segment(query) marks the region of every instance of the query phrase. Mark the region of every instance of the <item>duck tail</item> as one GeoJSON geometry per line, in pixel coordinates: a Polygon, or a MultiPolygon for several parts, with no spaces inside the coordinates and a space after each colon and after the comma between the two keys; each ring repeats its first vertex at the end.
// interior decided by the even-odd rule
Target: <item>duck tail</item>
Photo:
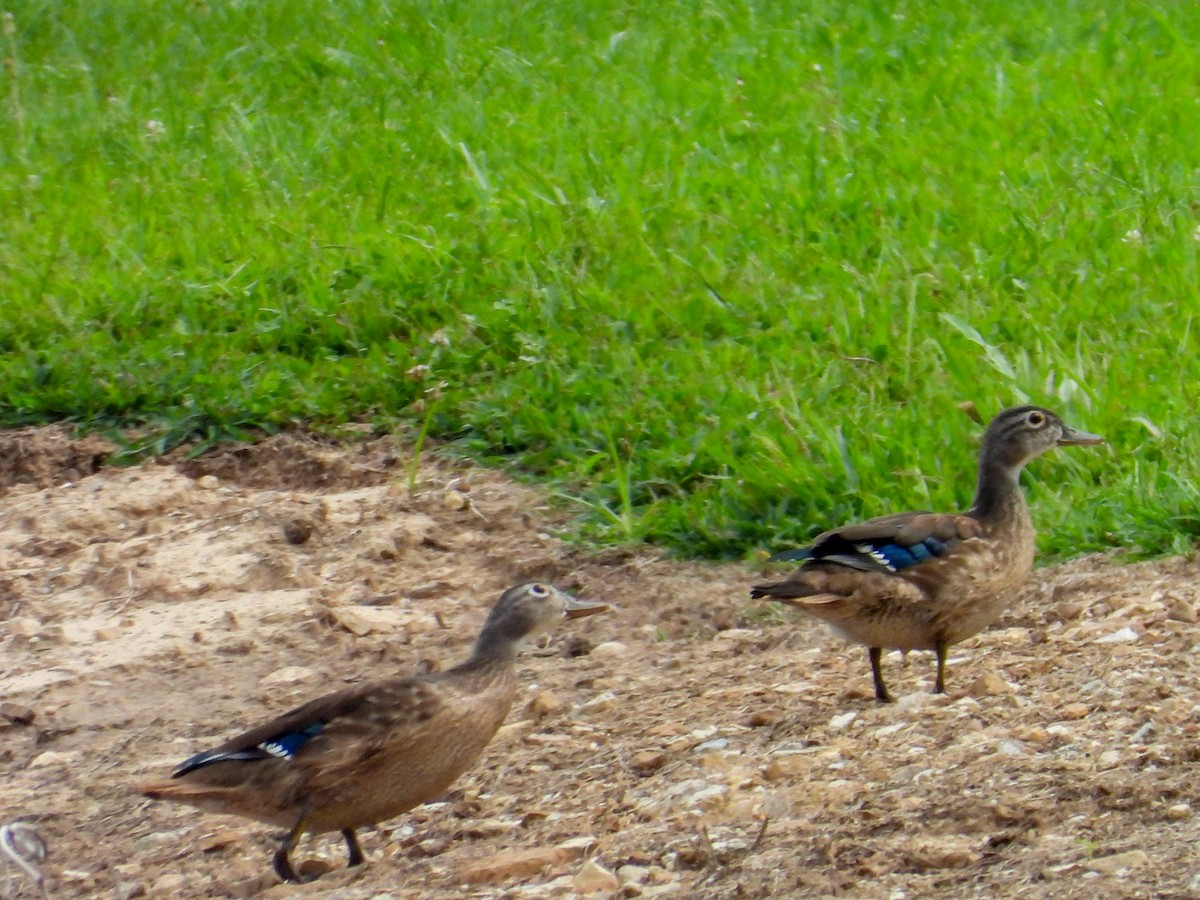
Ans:
{"type": "Polygon", "coordinates": [[[821,592],[803,582],[795,580],[785,580],[785,581],[755,585],[751,588],[750,595],[752,599],[767,599],[785,603],[802,598],[810,597],[821,592]]]}

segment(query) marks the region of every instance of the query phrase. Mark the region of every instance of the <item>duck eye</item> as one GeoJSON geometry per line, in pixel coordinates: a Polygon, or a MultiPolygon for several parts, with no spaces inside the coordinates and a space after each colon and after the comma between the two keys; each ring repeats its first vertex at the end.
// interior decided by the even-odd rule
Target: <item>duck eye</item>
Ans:
{"type": "Polygon", "coordinates": [[[1035,427],[1040,427],[1044,425],[1046,421],[1046,417],[1043,413],[1036,411],[1028,413],[1027,420],[1028,424],[1035,427]]]}
{"type": "Polygon", "coordinates": [[[533,584],[530,589],[530,593],[534,596],[538,597],[542,597],[546,596],[548,592],[545,587],[540,584],[533,584]]]}

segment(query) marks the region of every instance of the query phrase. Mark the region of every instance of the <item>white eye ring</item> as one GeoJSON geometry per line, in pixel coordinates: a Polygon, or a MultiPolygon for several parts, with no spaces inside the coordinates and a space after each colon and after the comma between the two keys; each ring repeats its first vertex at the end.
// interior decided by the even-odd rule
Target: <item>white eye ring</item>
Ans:
{"type": "Polygon", "coordinates": [[[1043,414],[1037,411],[1031,411],[1027,417],[1027,421],[1031,426],[1040,427],[1045,424],[1046,418],[1043,414]]]}
{"type": "Polygon", "coordinates": [[[530,594],[540,597],[545,596],[549,593],[543,585],[534,583],[530,589],[530,594]]]}

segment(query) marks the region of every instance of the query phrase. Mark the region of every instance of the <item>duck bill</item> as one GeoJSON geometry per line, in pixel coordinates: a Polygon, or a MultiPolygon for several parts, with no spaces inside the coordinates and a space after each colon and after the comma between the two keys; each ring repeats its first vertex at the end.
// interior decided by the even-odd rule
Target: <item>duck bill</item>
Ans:
{"type": "Polygon", "coordinates": [[[587,603],[567,594],[565,616],[570,619],[580,618],[608,611],[611,607],[607,604],[601,603],[587,603]]]}
{"type": "Polygon", "coordinates": [[[1102,444],[1105,439],[1098,435],[1074,429],[1064,425],[1062,434],[1057,443],[1059,446],[1092,445],[1102,444]]]}

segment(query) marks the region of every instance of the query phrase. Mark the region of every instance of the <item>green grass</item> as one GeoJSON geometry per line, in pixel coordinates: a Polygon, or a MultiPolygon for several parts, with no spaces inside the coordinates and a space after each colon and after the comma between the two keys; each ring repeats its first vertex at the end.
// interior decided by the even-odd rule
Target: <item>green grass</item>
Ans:
{"type": "Polygon", "coordinates": [[[952,508],[969,502],[978,429],[955,405],[970,400],[985,414],[1030,398],[1112,442],[1036,461],[1028,480],[1048,557],[1119,544],[1150,553],[1186,549],[1199,532],[1200,370],[1192,331],[1200,218],[1199,14],[1191,5],[1147,2],[692,2],[649,4],[407,2],[32,0],[13,3],[0,109],[0,424],[71,420],[91,428],[141,427],[152,452],[184,439],[217,440],[266,428],[365,420],[453,441],[476,458],[505,461],[581,503],[584,535],[603,540],[651,540],[691,554],[722,556],[799,540],[837,521],[912,507],[952,508]]]}

